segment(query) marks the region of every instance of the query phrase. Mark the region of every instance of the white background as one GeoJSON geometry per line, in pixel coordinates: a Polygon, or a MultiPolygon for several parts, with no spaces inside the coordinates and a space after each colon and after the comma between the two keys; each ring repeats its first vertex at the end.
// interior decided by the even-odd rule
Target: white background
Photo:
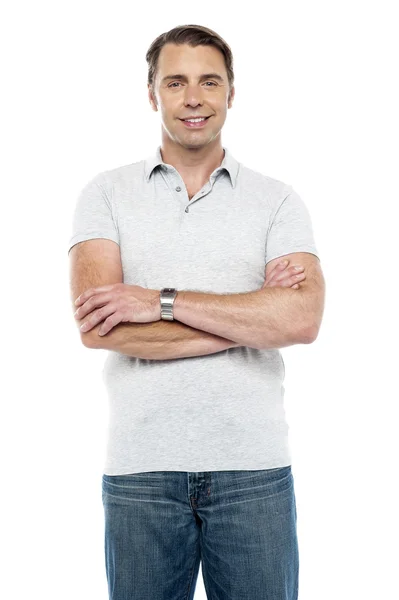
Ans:
{"type": "MultiPolygon", "coordinates": [[[[297,503],[300,558],[300,600],[340,600],[392,598],[397,594],[398,534],[397,462],[398,458],[397,384],[398,284],[397,242],[398,174],[398,21],[394,17],[394,2],[242,2],[234,8],[231,4],[172,2],[16,2],[2,14],[2,211],[2,323],[1,484],[2,595],[9,600],[38,596],[43,600],[106,600],[101,483],[108,410],[101,372],[107,351],[83,348],[71,310],[67,248],[76,197],[86,182],[101,171],[144,159],[161,142],[161,122],[148,103],[146,51],[155,37],[175,26],[190,23],[205,25],[217,31],[230,45],[234,55],[236,96],[222,133],[222,141],[243,164],[294,186],[309,208],[326,284],[326,306],[321,330],[315,343],[284,348],[286,401],[297,503]]],[[[200,570],[195,600],[206,598],[200,570]]]]}

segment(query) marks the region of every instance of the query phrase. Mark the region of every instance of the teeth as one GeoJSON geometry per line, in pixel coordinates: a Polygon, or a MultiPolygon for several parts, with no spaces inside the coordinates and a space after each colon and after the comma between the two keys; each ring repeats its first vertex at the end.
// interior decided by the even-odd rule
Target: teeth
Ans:
{"type": "Polygon", "coordinates": [[[186,119],[185,121],[191,122],[195,123],[193,122],[200,122],[205,120],[207,118],[200,118],[198,119],[186,119]]]}

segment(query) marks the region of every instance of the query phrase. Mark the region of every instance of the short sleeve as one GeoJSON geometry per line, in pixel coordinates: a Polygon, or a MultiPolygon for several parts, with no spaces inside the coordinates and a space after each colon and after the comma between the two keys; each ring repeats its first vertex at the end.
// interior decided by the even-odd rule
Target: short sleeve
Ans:
{"type": "Polygon", "coordinates": [[[95,238],[104,238],[112,240],[119,244],[119,235],[117,226],[114,217],[109,195],[107,192],[103,174],[101,173],[90,180],[81,191],[77,199],[72,220],[72,230],[68,246],[68,255],[72,246],[79,242],[95,238]]]}
{"type": "Polygon", "coordinates": [[[277,209],[268,231],[266,243],[266,253],[265,262],[266,264],[271,260],[287,254],[298,252],[308,252],[313,254],[320,258],[315,243],[311,218],[308,210],[304,202],[298,194],[289,185],[289,193],[284,198],[277,209]]]}

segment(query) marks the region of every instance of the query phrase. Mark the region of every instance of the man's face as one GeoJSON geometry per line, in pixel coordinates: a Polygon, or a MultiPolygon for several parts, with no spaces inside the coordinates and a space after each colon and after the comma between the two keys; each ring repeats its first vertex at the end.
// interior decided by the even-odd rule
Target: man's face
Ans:
{"type": "Polygon", "coordinates": [[[231,108],[234,95],[234,86],[229,96],[229,84],[223,54],[216,48],[212,46],[200,46],[192,47],[186,44],[180,45],[168,43],[161,50],[153,89],[149,86],[149,100],[154,110],[160,110],[162,123],[165,133],[175,142],[186,148],[197,148],[207,145],[219,135],[227,115],[227,109],[231,108]],[[191,127],[183,122],[184,118],[202,116],[209,118],[199,127],[191,127]],[[180,75],[181,77],[166,78],[171,75],[180,75]]]}

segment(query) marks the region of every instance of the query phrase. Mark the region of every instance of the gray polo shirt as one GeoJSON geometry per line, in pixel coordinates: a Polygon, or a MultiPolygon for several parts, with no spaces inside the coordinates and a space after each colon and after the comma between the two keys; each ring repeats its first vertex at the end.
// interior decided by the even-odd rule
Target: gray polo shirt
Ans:
{"type": "MultiPolygon", "coordinates": [[[[264,283],[266,262],[292,252],[309,252],[317,256],[310,215],[303,201],[291,186],[249,168],[236,160],[225,146],[223,163],[190,201],[183,179],[174,167],[163,162],[159,145],[154,155],[140,161],[99,173],[81,191],[76,204],[68,251],[75,243],[94,238],[112,239],[119,244],[125,283],[159,290],[164,287],[218,294],[242,293],[259,290],[264,283]]],[[[104,474],[115,475],[153,471],[259,470],[288,466],[291,460],[284,406],[284,363],[279,349],[261,350],[243,346],[204,356],[165,360],[140,359],[109,350],[104,366],[103,377],[109,401],[109,424],[104,474]]]]}

